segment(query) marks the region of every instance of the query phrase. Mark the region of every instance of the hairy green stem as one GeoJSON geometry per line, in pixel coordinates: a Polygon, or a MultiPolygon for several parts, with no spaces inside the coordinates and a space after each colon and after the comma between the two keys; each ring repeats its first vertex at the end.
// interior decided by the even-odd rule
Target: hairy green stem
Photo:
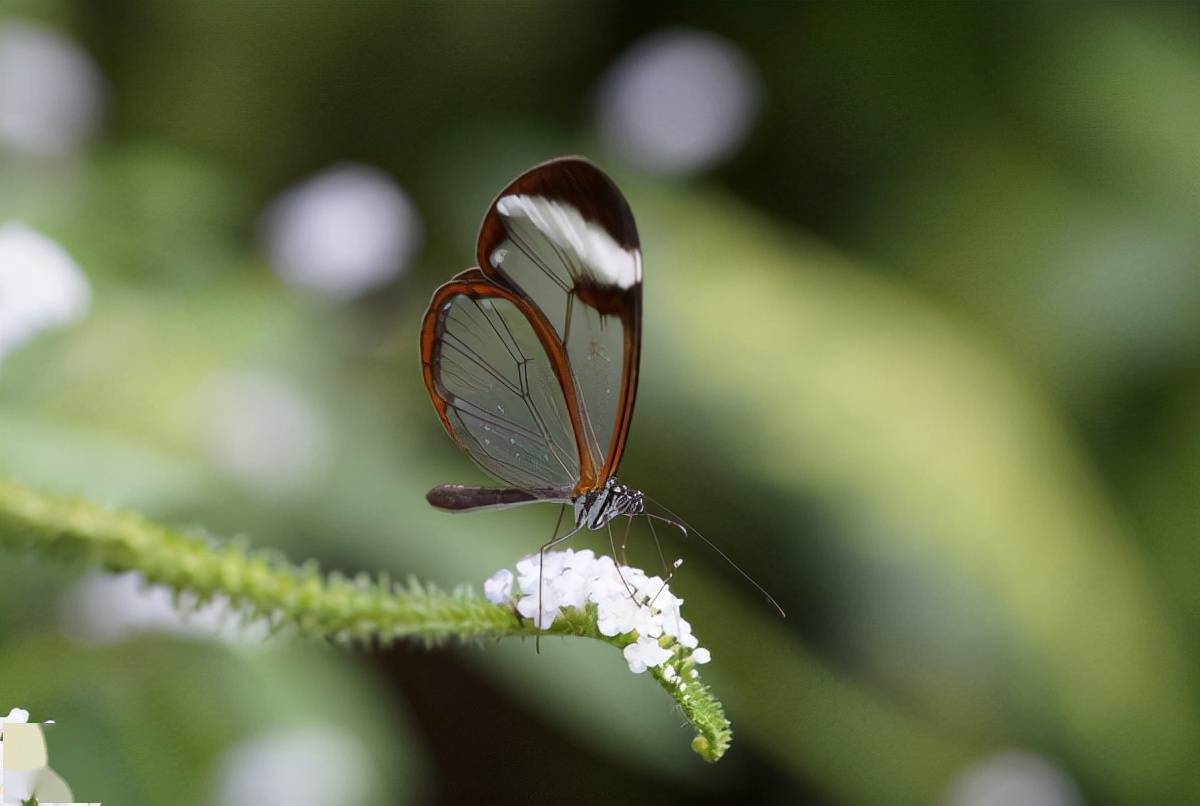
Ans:
{"type": "MultiPolygon", "coordinates": [[[[465,640],[542,634],[588,637],[622,648],[635,640],[631,634],[609,638],[598,632],[595,607],[568,611],[544,632],[509,608],[481,599],[465,586],[449,592],[411,580],[404,584],[363,574],[351,578],[335,572],[323,576],[314,562],[296,566],[278,554],[218,540],[201,533],[183,533],[129,513],[116,512],[84,501],[49,495],[0,479],[0,543],[117,572],[137,571],[148,581],[197,597],[200,603],[221,594],[250,618],[264,618],[274,625],[292,625],[305,635],[330,638],[338,641],[387,644],[401,638],[416,638],[432,644],[451,639],[465,640]]],[[[708,761],[718,761],[730,744],[731,730],[720,703],[694,673],[691,663],[683,663],[681,682],[667,680],[657,668],[649,672],[676,701],[696,732],[692,748],[708,761]]],[[[667,646],[682,663],[681,648],[667,646]]]]}

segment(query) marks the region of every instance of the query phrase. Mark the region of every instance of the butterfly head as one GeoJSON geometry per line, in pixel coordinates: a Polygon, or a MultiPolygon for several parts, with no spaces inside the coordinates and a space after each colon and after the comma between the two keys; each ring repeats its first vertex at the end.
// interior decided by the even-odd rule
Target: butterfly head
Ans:
{"type": "Polygon", "coordinates": [[[645,502],[644,493],[618,484],[614,486],[612,507],[621,515],[639,515],[645,512],[645,502]]]}
{"type": "Polygon", "coordinates": [[[580,496],[576,501],[576,524],[593,529],[601,529],[618,516],[630,516],[643,514],[645,510],[644,494],[640,491],[632,489],[620,483],[614,478],[610,478],[603,488],[580,496]]]}

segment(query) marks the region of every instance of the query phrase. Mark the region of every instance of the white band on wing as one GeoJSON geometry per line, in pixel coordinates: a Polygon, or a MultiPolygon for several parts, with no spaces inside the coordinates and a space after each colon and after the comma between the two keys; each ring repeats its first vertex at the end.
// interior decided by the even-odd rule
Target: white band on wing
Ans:
{"type": "MultiPolygon", "coordinates": [[[[496,208],[500,215],[509,218],[524,217],[557,246],[570,250],[577,254],[596,282],[628,289],[642,280],[641,254],[638,250],[629,251],[620,246],[601,225],[587,221],[572,205],[538,196],[517,194],[504,196],[497,201],[496,208]]],[[[489,257],[495,266],[502,261],[501,249],[489,257]]]]}

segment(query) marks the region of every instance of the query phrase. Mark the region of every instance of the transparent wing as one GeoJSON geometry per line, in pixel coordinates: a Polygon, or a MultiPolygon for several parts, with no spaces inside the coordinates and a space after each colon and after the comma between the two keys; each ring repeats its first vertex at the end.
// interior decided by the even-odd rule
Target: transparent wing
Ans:
{"type": "Polygon", "coordinates": [[[570,379],[578,397],[582,439],[580,491],[600,486],[617,470],[627,437],[636,392],[640,346],[642,262],[636,229],[628,204],[611,180],[594,166],[581,159],[567,158],[540,165],[515,180],[497,197],[483,222],[478,253],[482,274],[531,302],[550,324],[568,363],[570,379]]]}
{"type": "Polygon", "coordinates": [[[538,492],[542,498],[569,498],[580,479],[581,470],[576,429],[560,379],[569,376],[565,366],[552,355],[557,339],[526,301],[486,279],[480,272],[473,270],[458,276],[434,295],[422,331],[422,355],[427,386],[448,434],[482,467],[497,478],[513,486],[538,492]]]}

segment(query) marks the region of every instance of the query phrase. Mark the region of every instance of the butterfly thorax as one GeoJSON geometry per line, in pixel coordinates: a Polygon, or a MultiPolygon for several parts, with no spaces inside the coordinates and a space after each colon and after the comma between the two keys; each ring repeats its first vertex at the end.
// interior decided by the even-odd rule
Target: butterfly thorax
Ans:
{"type": "Polygon", "coordinates": [[[581,494],[573,500],[575,512],[575,523],[577,527],[586,527],[594,530],[602,528],[615,518],[622,515],[638,515],[644,512],[644,494],[640,491],[634,490],[620,483],[615,477],[609,479],[603,488],[581,494]]]}

